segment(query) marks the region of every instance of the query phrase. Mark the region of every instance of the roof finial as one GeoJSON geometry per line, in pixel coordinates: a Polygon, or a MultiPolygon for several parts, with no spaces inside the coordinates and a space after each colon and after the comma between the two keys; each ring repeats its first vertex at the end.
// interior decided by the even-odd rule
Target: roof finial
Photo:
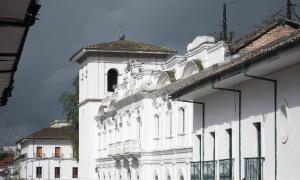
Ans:
{"type": "Polygon", "coordinates": [[[120,29],[119,30],[119,40],[125,40],[124,27],[124,26],[121,22],[119,25],[120,29]]]}

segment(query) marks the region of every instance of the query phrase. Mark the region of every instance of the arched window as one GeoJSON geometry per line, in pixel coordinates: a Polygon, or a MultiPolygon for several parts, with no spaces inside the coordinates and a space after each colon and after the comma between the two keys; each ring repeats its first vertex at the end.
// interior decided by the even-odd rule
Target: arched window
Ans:
{"type": "Polygon", "coordinates": [[[109,92],[113,92],[114,90],[114,86],[117,85],[118,81],[118,73],[116,69],[110,69],[107,73],[107,91],[109,92]]]}
{"type": "Polygon", "coordinates": [[[154,118],[154,124],[155,138],[158,138],[160,135],[160,120],[158,115],[155,115],[154,118]]]}
{"type": "Polygon", "coordinates": [[[184,180],[184,178],[182,174],[180,177],[180,180],[184,180]]]}
{"type": "Polygon", "coordinates": [[[167,111],[166,114],[166,121],[167,119],[166,123],[167,122],[166,126],[167,130],[166,128],[167,136],[171,137],[172,135],[172,127],[173,129],[172,125],[173,127],[172,122],[172,111],[167,111]]]}
{"type": "Polygon", "coordinates": [[[158,176],[156,174],[155,179],[155,180],[159,180],[158,176]]]}
{"type": "Polygon", "coordinates": [[[185,110],[182,106],[180,109],[179,107],[179,133],[184,133],[185,131],[185,110]]]}
{"type": "Polygon", "coordinates": [[[170,174],[169,176],[168,174],[167,180],[171,180],[170,174]]]}
{"type": "Polygon", "coordinates": [[[131,172],[129,168],[128,167],[127,174],[127,180],[131,180],[131,172]]]}

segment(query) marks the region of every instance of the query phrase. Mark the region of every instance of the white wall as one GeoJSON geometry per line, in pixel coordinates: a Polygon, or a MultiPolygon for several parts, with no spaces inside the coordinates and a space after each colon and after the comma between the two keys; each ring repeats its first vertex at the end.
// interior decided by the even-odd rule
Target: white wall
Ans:
{"type": "MultiPolygon", "coordinates": [[[[263,164],[264,180],[270,180],[274,179],[274,149],[275,145],[274,140],[274,110],[273,87],[272,83],[259,80],[251,80],[234,87],[242,90],[242,110],[241,133],[241,147],[242,165],[241,163],[242,179],[244,176],[244,157],[257,157],[257,133],[253,123],[260,122],[262,127],[262,155],[265,159],[263,164]]],[[[297,140],[300,134],[297,130],[300,126],[298,119],[300,112],[300,82],[299,78],[300,64],[279,71],[269,76],[269,78],[273,78],[278,80],[278,108],[287,101],[288,107],[288,122],[287,129],[280,125],[283,119],[278,116],[278,137],[277,141],[278,147],[278,179],[299,179],[297,172],[298,163],[300,159],[299,151],[300,146],[297,140]],[[288,132],[288,140],[285,145],[280,140],[282,132],[288,132]]],[[[238,96],[230,92],[219,91],[199,100],[206,103],[206,109],[205,148],[205,160],[212,160],[212,142],[209,132],[216,131],[216,160],[228,158],[228,136],[225,129],[232,128],[233,140],[234,178],[238,178],[238,96]]],[[[193,123],[198,125],[193,128],[198,134],[202,134],[201,121],[195,119],[193,123]]],[[[199,152],[199,144],[197,139],[193,138],[195,152],[199,152]]],[[[199,160],[199,154],[194,154],[194,160],[199,160]]]]}
{"type": "Polygon", "coordinates": [[[31,178],[36,179],[36,167],[42,167],[42,179],[54,179],[54,167],[60,167],[61,177],[60,179],[72,179],[72,171],[73,167],[78,167],[78,163],[73,157],[72,147],[70,141],[66,140],[41,140],[35,139],[37,140],[27,140],[24,145],[22,144],[21,154],[26,154],[27,152],[27,157],[21,160],[20,161],[19,166],[20,178],[31,178]],[[36,147],[42,147],[43,157],[41,158],[36,158],[36,147]],[[60,147],[60,151],[63,158],[54,158],[55,147],[60,147]]]}

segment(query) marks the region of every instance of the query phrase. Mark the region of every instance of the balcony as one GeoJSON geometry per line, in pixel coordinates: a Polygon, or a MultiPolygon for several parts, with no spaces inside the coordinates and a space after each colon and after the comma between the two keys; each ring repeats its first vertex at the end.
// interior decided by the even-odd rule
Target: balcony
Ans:
{"type": "Polygon", "coordinates": [[[200,180],[201,178],[201,162],[199,161],[195,162],[191,162],[191,180],[200,180]]]}
{"type": "Polygon", "coordinates": [[[119,155],[123,154],[123,143],[121,142],[116,142],[118,143],[113,143],[109,144],[109,155],[113,156],[115,155],[119,155]]]}
{"type": "Polygon", "coordinates": [[[141,149],[141,145],[140,140],[126,140],[124,143],[124,153],[129,154],[131,154],[140,153],[141,149]]]}
{"type": "Polygon", "coordinates": [[[196,162],[191,162],[191,180],[215,180],[216,178],[215,172],[216,168],[216,161],[201,161],[203,162],[198,161],[196,162]]]}
{"type": "Polygon", "coordinates": [[[233,164],[233,159],[222,159],[224,160],[219,160],[219,179],[222,180],[232,180],[233,164]]]}
{"type": "Polygon", "coordinates": [[[135,155],[140,153],[141,149],[141,147],[140,140],[126,140],[125,142],[121,142],[113,143],[109,145],[109,155],[114,157],[117,158],[120,156],[129,155],[135,155]]]}
{"type": "Polygon", "coordinates": [[[202,161],[203,171],[203,180],[215,180],[215,173],[216,165],[216,161],[204,161],[203,163],[202,161]]]}
{"type": "Polygon", "coordinates": [[[263,166],[264,158],[260,157],[252,157],[250,158],[244,158],[245,162],[245,180],[262,180],[263,176],[263,166]]]}

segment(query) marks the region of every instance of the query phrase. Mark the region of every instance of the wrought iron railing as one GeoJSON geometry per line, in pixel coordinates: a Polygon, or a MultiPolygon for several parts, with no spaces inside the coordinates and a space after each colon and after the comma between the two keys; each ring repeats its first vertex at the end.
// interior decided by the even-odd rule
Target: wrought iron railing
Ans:
{"type": "Polygon", "coordinates": [[[203,180],[215,180],[215,175],[216,165],[216,161],[204,161],[203,163],[202,161],[203,171],[203,180]]]}
{"type": "Polygon", "coordinates": [[[201,178],[201,162],[199,161],[195,162],[191,162],[191,180],[200,180],[201,178]]]}
{"type": "Polygon", "coordinates": [[[222,180],[232,180],[233,168],[233,159],[221,159],[223,160],[219,160],[219,179],[222,180]]]}
{"type": "Polygon", "coordinates": [[[197,161],[199,162],[191,162],[191,180],[215,180],[216,176],[215,175],[216,165],[216,161],[205,161],[201,162],[197,161]]]}
{"type": "Polygon", "coordinates": [[[251,158],[244,158],[245,162],[245,180],[262,180],[263,176],[263,164],[264,158],[262,157],[253,157],[251,158]]]}

